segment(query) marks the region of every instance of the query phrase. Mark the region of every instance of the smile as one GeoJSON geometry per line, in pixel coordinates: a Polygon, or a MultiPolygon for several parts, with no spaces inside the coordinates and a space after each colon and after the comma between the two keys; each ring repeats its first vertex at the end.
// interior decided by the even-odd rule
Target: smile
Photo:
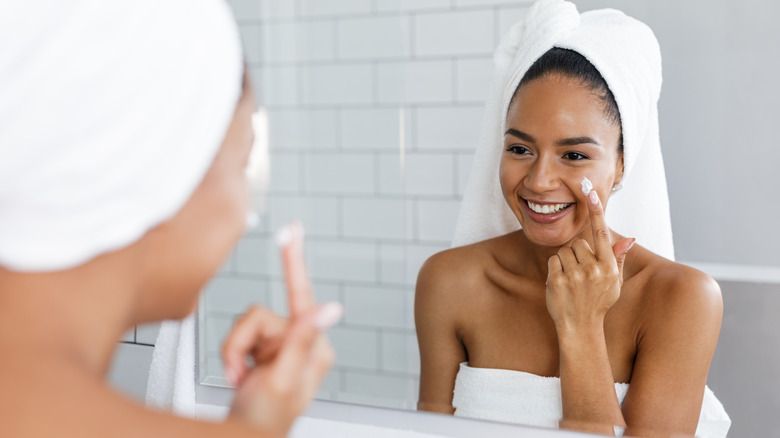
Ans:
{"type": "Polygon", "coordinates": [[[548,204],[544,205],[536,204],[530,201],[526,201],[529,207],[533,212],[541,214],[554,214],[559,212],[572,205],[572,203],[548,204]]]}

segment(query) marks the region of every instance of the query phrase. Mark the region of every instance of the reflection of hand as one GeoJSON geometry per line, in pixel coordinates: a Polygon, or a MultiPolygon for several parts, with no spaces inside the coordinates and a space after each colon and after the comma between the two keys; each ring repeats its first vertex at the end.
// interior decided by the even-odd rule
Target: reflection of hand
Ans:
{"type": "Polygon", "coordinates": [[[334,352],[322,331],[335,324],[341,316],[342,309],[339,303],[330,303],[317,307],[314,302],[310,284],[303,261],[302,227],[298,222],[287,226],[280,235],[290,311],[290,320],[283,318],[262,307],[253,307],[236,324],[224,344],[222,352],[226,376],[237,389],[229,417],[246,422],[269,436],[286,436],[294,420],[307,406],[333,362],[334,352]],[[245,360],[249,355],[253,360],[255,365],[248,367],[245,360]]]}
{"type": "Polygon", "coordinates": [[[581,239],[574,242],[571,247],[561,248],[558,253],[548,260],[548,273],[546,295],[546,302],[549,313],[558,328],[591,327],[595,324],[603,324],[604,316],[619,298],[623,280],[623,265],[627,252],[633,245],[635,238],[625,238],[612,245],[610,231],[606,223],[604,212],[596,191],[592,190],[588,195],[588,207],[592,225],[595,252],[586,241],[581,239]]]}

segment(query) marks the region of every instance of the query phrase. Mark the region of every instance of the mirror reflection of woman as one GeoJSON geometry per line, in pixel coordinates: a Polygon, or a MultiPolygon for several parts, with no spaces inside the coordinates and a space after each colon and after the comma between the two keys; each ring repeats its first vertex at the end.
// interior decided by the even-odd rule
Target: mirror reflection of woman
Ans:
{"type": "MultiPolygon", "coordinates": [[[[663,179],[663,168],[653,178],[641,170],[643,157],[636,158],[639,147],[657,148],[657,92],[652,91],[654,74],[660,89],[660,61],[652,65],[657,43],[647,27],[617,11],[596,12],[582,21],[571,3],[556,0],[539,1],[497,49],[496,60],[501,77],[492,103],[502,108],[494,112],[501,120],[486,123],[488,144],[477,155],[470,185],[479,187],[481,174],[498,183],[481,187],[499,187],[503,205],[491,204],[491,193],[467,192],[458,232],[468,234],[481,217],[498,224],[489,239],[461,238],[467,244],[436,254],[425,263],[418,276],[415,315],[422,362],[418,409],[481,418],[579,429],[610,434],[626,429],[626,434],[647,435],[678,433],[724,436],[730,423],[722,407],[706,385],[708,370],[717,342],[723,312],[719,285],[706,274],[674,262],[645,248],[654,244],[612,230],[605,214],[612,195],[625,183],[645,186],[653,215],[668,216],[668,203],[652,203],[666,186],[650,182],[663,179]],[[503,214],[516,222],[507,226],[495,218],[503,214]],[[622,44],[640,54],[633,57],[620,49],[622,44]],[[627,173],[627,153],[637,178],[627,173]],[[651,98],[635,98],[644,86],[651,98]],[[592,191],[583,190],[585,178],[592,183],[592,191]],[[616,71],[633,76],[618,78],[616,71]]],[[[622,194],[641,204],[637,191],[622,194]]]]}

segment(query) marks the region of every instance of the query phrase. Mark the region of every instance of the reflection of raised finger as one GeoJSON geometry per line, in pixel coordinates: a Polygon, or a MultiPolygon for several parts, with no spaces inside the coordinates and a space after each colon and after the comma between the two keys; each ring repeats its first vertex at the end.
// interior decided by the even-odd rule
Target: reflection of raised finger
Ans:
{"type": "Polygon", "coordinates": [[[565,272],[576,267],[578,263],[577,259],[574,254],[571,248],[563,247],[558,252],[558,256],[560,260],[563,271],[565,272]]]}
{"type": "Polygon", "coordinates": [[[311,311],[307,314],[292,320],[276,359],[271,366],[273,378],[277,387],[291,389],[298,382],[308,366],[316,339],[320,333],[311,320],[315,311],[311,311]]]}
{"type": "Polygon", "coordinates": [[[277,239],[281,249],[291,317],[295,317],[304,313],[314,307],[315,302],[306,270],[303,252],[303,228],[300,222],[294,221],[284,227],[279,233],[277,239]]]}
{"type": "Polygon", "coordinates": [[[334,350],[325,334],[320,334],[317,339],[311,353],[309,365],[301,379],[304,386],[311,396],[315,394],[325,376],[332,366],[335,359],[335,354],[334,350]]]}
{"type": "Polygon", "coordinates": [[[595,256],[590,246],[586,240],[582,239],[578,239],[572,244],[571,248],[575,255],[578,262],[582,264],[586,263],[595,262],[596,260],[595,256]]]}
{"type": "Polygon", "coordinates": [[[278,345],[278,341],[284,335],[287,325],[287,321],[265,308],[257,306],[250,309],[239,319],[229,334],[222,346],[222,356],[227,379],[234,385],[238,384],[247,372],[245,359],[251,352],[254,357],[260,348],[272,349],[274,344],[278,345]]]}
{"type": "Polygon", "coordinates": [[[598,260],[604,260],[610,257],[614,258],[611,245],[611,234],[605,218],[604,210],[597,192],[593,189],[588,196],[588,208],[590,216],[594,241],[594,252],[598,260]]]}

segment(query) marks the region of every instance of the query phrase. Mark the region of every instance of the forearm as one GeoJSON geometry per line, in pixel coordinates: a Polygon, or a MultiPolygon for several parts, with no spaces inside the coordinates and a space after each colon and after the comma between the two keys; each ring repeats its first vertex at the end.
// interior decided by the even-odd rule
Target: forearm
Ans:
{"type": "Polygon", "coordinates": [[[602,322],[596,321],[586,327],[558,328],[562,404],[563,412],[561,427],[613,434],[613,426],[626,426],[615,390],[614,381],[607,351],[602,322]]]}

